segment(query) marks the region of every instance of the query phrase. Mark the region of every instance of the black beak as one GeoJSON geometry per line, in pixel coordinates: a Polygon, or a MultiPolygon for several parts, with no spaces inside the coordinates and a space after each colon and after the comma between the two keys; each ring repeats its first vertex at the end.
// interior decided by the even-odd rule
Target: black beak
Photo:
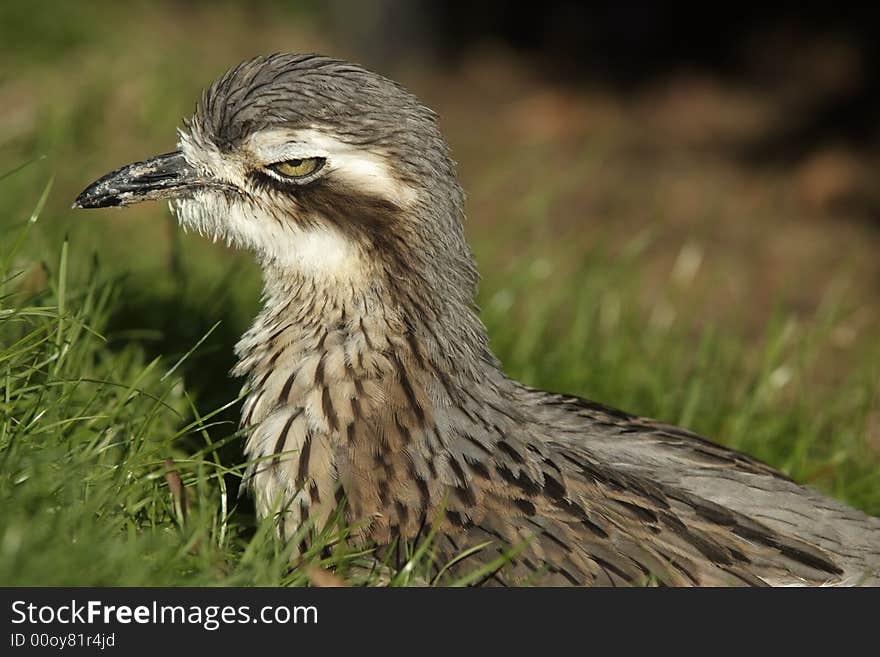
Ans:
{"type": "Polygon", "coordinates": [[[180,151],[171,153],[157,156],[145,161],[133,163],[105,175],[84,189],[74,201],[73,208],[98,208],[128,205],[148,200],[185,197],[196,188],[202,186],[207,182],[199,172],[187,162],[180,151]]]}

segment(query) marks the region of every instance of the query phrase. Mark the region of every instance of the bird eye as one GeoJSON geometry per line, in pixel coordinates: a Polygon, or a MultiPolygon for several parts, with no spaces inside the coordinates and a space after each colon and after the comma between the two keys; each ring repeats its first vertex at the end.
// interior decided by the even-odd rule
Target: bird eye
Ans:
{"type": "Polygon", "coordinates": [[[275,163],[268,166],[271,170],[283,177],[294,179],[301,179],[316,173],[324,164],[324,158],[314,157],[315,158],[293,159],[275,163]]]}

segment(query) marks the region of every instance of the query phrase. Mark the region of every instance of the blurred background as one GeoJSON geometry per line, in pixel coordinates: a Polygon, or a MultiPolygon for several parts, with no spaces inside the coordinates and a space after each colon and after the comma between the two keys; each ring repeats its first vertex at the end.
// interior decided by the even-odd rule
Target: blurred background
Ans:
{"type": "Polygon", "coordinates": [[[224,376],[233,363],[232,346],[259,306],[260,278],[250,257],[180,233],[164,207],[152,203],[122,211],[72,212],[69,203],[88,182],[121,164],[175,148],[176,132],[204,86],[244,58],[275,51],[317,51],[354,60],[402,82],[438,112],[468,195],[466,229],[484,276],[479,299],[495,347],[511,372],[533,384],[562,389],[695,427],[797,472],[800,477],[834,488],[835,450],[819,465],[787,462],[770,446],[763,437],[710,412],[738,404],[738,386],[759,386],[736,368],[760,373],[774,391],[766,407],[822,404],[843,389],[840,414],[855,418],[850,465],[872,473],[858,503],[880,511],[875,482],[880,449],[880,406],[875,385],[880,369],[880,120],[880,10],[872,6],[750,10],[738,2],[683,8],[631,2],[444,3],[421,0],[192,2],[180,0],[64,2],[5,0],[0,6],[0,174],[16,171],[0,180],[0,242],[28,220],[49,179],[55,179],[45,207],[16,258],[24,291],[44,288],[64,235],[70,237],[70,275],[83,277],[95,259],[121,292],[108,331],[110,346],[137,343],[146,355],[173,359],[193,346],[219,318],[221,324],[200,346],[184,376],[200,408],[212,408],[236,396],[240,384],[224,376]],[[728,336],[737,346],[700,362],[700,344],[713,333],[728,336]],[[687,392],[694,367],[703,372],[701,392],[687,392]],[[564,340],[572,348],[559,354],[541,345],[564,340]],[[589,324],[578,324],[582,306],[589,309],[589,324]],[[803,365],[804,342],[817,345],[803,365]]]}

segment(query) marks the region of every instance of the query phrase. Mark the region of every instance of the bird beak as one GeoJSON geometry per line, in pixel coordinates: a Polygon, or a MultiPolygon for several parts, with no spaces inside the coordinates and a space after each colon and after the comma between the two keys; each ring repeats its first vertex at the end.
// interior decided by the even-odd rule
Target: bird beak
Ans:
{"type": "Polygon", "coordinates": [[[73,208],[98,208],[129,205],[147,200],[177,198],[185,196],[195,188],[202,186],[206,182],[198,170],[187,162],[180,151],[157,156],[145,161],[132,163],[105,175],[84,189],[73,203],[73,208]]]}

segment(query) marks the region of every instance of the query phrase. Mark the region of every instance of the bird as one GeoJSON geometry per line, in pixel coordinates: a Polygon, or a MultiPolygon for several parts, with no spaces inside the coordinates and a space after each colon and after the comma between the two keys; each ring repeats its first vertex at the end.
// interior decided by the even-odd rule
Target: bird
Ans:
{"type": "Polygon", "coordinates": [[[479,584],[501,586],[807,586],[880,584],[880,520],[801,485],[767,464],[680,428],[574,396],[535,389],[508,377],[491,349],[474,300],[479,273],[464,233],[464,194],[437,115],[400,84],[356,64],[323,55],[278,53],[250,58],[222,75],[203,92],[179,133],[178,150],[119,168],[89,185],[76,199],[74,208],[124,206],[151,199],[166,199],[182,227],[254,253],[263,273],[263,307],[235,348],[238,361],[231,374],[245,379],[241,417],[248,467],[245,478],[259,517],[274,517],[281,537],[291,537],[304,525],[325,526],[339,509],[352,529],[351,540],[382,553],[432,531],[434,558],[457,573],[482,568],[479,584]]]}

